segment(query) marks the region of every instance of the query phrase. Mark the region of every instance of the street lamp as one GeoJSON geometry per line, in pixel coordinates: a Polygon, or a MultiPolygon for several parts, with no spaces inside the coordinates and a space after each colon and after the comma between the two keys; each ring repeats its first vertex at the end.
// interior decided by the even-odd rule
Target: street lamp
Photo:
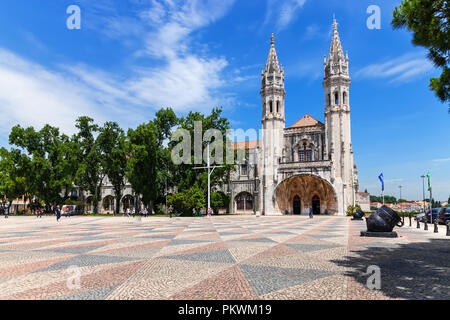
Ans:
{"type": "Polygon", "coordinates": [[[402,187],[404,187],[400,185],[399,187],[400,191],[400,197],[399,199],[400,209],[402,213],[402,214],[403,224],[404,222],[404,211],[403,213],[402,208],[403,210],[402,205],[400,201],[402,200],[402,187]]]}
{"type": "MultiPolygon", "coordinates": [[[[423,183],[423,211],[425,214],[425,185],[424,183],[425,175],[423,175],[421,176],[423,183]]],[[[426,220],[426,217],[425,218],[426,220]]]]}

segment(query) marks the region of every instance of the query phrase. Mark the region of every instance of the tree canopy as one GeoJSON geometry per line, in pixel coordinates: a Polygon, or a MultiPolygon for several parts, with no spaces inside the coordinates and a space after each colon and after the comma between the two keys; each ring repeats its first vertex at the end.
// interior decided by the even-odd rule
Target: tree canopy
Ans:
{"type": "Polygon", "coordinates": [[[413,32],[413,44],[424,47],[428,49],[428,58],[433,62],[435,66],[442,69],[441,77],[431,79],[429,86],[441,101],[450,105],[450,72],[449,68],[450,56],[450,4],[448,0],[403,0],[400,6],[396,7],[393,13],[393,19],[391,23],[394,28],[406,28],[413,32]]]}

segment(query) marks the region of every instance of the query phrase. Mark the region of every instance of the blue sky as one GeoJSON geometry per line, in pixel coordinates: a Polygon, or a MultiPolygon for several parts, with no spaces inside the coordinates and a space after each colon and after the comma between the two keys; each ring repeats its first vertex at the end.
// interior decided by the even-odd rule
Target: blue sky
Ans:
{"type": "Polygon", "coordinates": [[[51,0],[2,0],[0,4],[0,89],[0,145],[6,146],[10,128],[17,123],[39,127],[46,123],[58,126],[69,134],[74,132],[74,119],[81,115],[90,115],[100,123],[109,120],[117,121],[125,128],[134,127],[152,118],[157,109],[171,106],[180,116],[191,110],[207,112],[214,106],[222,106],[234,128],[260,128],[260,73],[265,64],[273,31],[279,59],[285,69],[286,101],[286,125],[290,125],[307,113],[323,121],[324,104],[322,83],[323,57],[328,54],[331,39],[332,15],[336,15],[343,48],[349,53],[352,82],[350,97],[352,113],[352,137],[361,188],[379,196],[380,186],[377,178],[380,172],[384,173],[387,194],[399,195],[399,185],[403,185],[403,196],[409,199],[420,199],[422,192],[421,175],[430,170],[435,197],[446,201],[450,194],[450,116],[445,105],[439,102],[428,89],[429,78],[440,73],[427,61],[425,49],[411,45],[411,34],[404,30],[392,30],[390,23],[393,9],[401,1],[361,0],[207,0],[199,1],[161,0],[51,0]],[[67,30],[67,7],[74,4],[81,7],[81,30],[67,30]],[[381,30],[369,30],[365,24],[369,16],[366,12],[369,5],[378,5],[381,9],[381,30]]]}

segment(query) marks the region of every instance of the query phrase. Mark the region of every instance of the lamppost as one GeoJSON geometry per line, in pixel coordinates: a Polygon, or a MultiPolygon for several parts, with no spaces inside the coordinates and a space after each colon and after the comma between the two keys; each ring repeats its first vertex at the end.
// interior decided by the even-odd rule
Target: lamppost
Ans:
{"type": "Polygon", "coordinates": [[[402,213],[402,214],[403,224],[404,222],[404,214],[401,202],[400,202],[402,199],[402,187],[404,187],[400,185],[399,187],[400,191],[400,197],[399,199],[400,209],[402,213]]]}
{"type": "Polygon", "coordinates": [[[216,168],[225,167],[223,166],[211,166],[210,163],[210,143],[212,142],[203,142],[206,144],[207,152],[207,167],[200,167],[194,168],[194,170],[207,169],[208,171],[208,204],[207,211],[208,211],[210,207],[211,197],[210,199],[211,193],[211,188],[210,184],[211,176],[213,172],[216,168]]]}
{"type": "MultiPolygon", "coordinates": [[[[425,186],[424,181],[426,180],[423,180],[427,177],[424,175],[421,176],[423,183],[423,211],[425,214],[425,186]]],[[[426,220],[426,217],[425,218],[426,220]]]]}

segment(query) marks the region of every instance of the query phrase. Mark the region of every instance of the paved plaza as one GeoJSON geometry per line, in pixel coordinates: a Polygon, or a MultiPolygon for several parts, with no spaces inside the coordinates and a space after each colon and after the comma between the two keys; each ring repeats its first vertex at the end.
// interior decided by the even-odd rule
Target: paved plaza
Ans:
{"type": "Polygon", "coordinates": [[[358,235],[365,227],[365,222],[353,221],[346,217],[320,216],[311,220],[306,216],[267,217],[241,216],[222,216],[209,218],[172,218],[80,217],[62,218],[58,224],[54,217],[12,217],[0,220],[0,299],[94,299],[98,300],[147,299],[227,300],[276,299],[290,300],[299,299],[450,299],[450,237],[445,237],[445,228],[441,225],[439,234],[434,234],[431,226],[429,231],[415,229],[415,225],[397,229],[400,237],[396,239],[362,238],[358,235]],[[367,289],[367,267],[377,265],[381,272],[381,290],[367,289]]]}

